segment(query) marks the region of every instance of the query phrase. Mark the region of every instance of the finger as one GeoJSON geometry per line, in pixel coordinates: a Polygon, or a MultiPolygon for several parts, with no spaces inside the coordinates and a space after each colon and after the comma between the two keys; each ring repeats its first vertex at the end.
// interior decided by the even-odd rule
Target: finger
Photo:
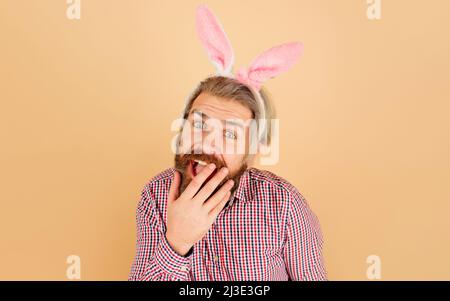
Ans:
{"type": "Polygon", "coordinates": [[[205,180],[209,177],[216,167],[214,163],[210,163],[206,168],[203,168],[201,172],[193,178],[182,194],[182,197],[186,199],[192,199],[198,191],[202,185],[205,180]]]}
{"type": "Polygon", "coordinates": [[[217,187],[221,183],[228,173],[228,169],[224,167],[224,168],[220,169],[204,186],[197,194],[194,199],[202,204],[208,199],[217,187]]]}
{"type": "Polygon", "coordinates": [[[231,193],[229,190],[221,200],[217,206],[212,209],[209,213],[209,217],[215,220],[220,212],[221,212],[228,200],[231,194],[231,193]]]}
{"type": "Polygon", "coordinates": [[[177,199],[179,194],[180,179],[180,175],[178,171],[175,170],[174,173],[173,180],[171,184],[168,196],[168,202],[171,202],[177,199]]]}
{"type": "Polygon", "coordinates": [[[228,180],[219,190],[204,203],[204,208],[209,212],[218,205],[230,190],[233,186],[234,182],[233,180],[228,180]]]}

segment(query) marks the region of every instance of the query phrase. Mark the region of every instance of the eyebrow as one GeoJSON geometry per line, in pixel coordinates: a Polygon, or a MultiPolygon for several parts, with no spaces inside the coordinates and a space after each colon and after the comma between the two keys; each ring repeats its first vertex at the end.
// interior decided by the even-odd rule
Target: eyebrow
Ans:
{"type": "MultiPolygon", "coordinates": [[[[225,120],[224,122],[227,124],[237,126],[243,129],[244,127],[242,123],[232,120],[225,120]]],[[[194,109],[190,114],[198,115],[203,118],[202,119],[206,117],[207,118],[211,118],[208,115],[198,110],[194,109]]]]}

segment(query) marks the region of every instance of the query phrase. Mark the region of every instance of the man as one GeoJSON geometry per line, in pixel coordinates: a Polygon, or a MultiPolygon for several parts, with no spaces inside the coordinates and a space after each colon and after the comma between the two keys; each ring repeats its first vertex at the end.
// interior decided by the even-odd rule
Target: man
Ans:
{"type": "Polygon", "coordinates": [[[322,257],[323,240],[318,220],[303,197],[292,184],[270,172],[251,167],[262,144],[270,145],[273,133],[271,120],[275,118],[273,106],[266,92],[260,87],[263,81],[287,70],[295,61],[300,49],[298,44],[287,44],[271,49],[260,56],[246,69],[241,69],[236,77],[229,73],[233,59],[231,47],[216,19],[206,7],[199,6],[197,18],[197,27],[202,43],[221,75],[212,76],[201,82],[188,99],[183,114],[183,126],[176,142],[175,168],[170,168],[155,176],[143,189],[136,213],[137,229],[136,254],[128,280],[316,280],[326,280],[326,273],[322,257]],[[258,129],[264,129],[255,134],[254,120],[259,120],[258,129]]]}
{"type": "Polygon", "coordinates": [[[187,123],[192,127],[184,126],[181,141],[182,154],[177,154],[175,168],[171,168],[154,177],[144,188],[137,210],[137,249],[129,280],[325,280],[326,274],[322,257],[322,237],[318,221],[303,197],[294,186],[272,173],[247,166],[252,157],[241,154],[227,154],[217,147],[218,136],[222,133],[222,144],[236,143],[236,139],[249,139],[249,127],[246,128],[246,137],[238,137],[237,125],[227,126],[225,131],[219,126],[215,129],[207,128],[208,120],[249,120],[256,114],[250,108],[255,101],[245,86],[231,79],[213,76],[202,83],[187,106],[187,123]],[[198,130],[203,136],[202,153],[196,154],[191,150],[198,149],[198,145],[182,145],[183,138],[194,135],[198,130]],[[215,168],[202,166],[203,162],[215,164],[215,168]],[[194,117],[201,113],[200,124],[194,117]]]}

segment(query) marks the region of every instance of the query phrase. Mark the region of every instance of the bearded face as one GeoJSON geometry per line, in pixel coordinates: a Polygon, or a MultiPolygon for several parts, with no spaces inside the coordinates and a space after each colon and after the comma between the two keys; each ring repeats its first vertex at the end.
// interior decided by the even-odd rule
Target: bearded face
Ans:
{"type": "Polygon", "coordinates": [[[216,189],[220,189],[221,185],[231,178],[234,182],[234,187],[230,190],[232,194],[238,187],[240,178],[247,168],[248,157],[249,125],[248,121],[252,118],[253,114],[251,110],[240,102],[230,99],[226,99],[214,96],[208,93],[203,92],[194,100],[183,126],[178,144],[178,148],[175,157],[175,167],[179,172],[181,176],[180,194],[182,193],[196,175],[198,175],[205,166],[210,163],[214,163],[216,168],[203,185],[207,183],[222,167],[227,167],[229,172],[227,176],[216,189]]]}
{"type": "MultiPolygon", "coordinates": [[[[204,154],[200,154],[190,153],[192,154],[175,155],[175,169],[181,174],[181,178],[180,193],[182,193],[186,188],[195,176],[201,172],[208,164],[213,163],[216,165],[216,168],[203,184],[202,187],[223,167],[228,167],[225,163],[214,155],[204,154]]],[[[234,171],[230,171],[226,178],[222,180],[220,184],[213,193],[214,194],[227,180],[231,179],[234,181],[234,185],[230,192],[233,193],[237,189],[239,182],[240,178],[247,168],[247,165],[244,161],[241,166],[238,170],[234,171]]]]}

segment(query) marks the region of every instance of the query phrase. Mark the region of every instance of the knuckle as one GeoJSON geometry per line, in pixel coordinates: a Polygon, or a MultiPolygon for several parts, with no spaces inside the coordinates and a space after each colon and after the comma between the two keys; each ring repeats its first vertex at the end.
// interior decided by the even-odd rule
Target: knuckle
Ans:
{"type": "Polygon", "coordinates": [[[212,179],[204,186],[208,187],[208,189],[214,189],[218,186],[219,182],[218,180],[212,179]]]}
{"type": "Polygon", "coordinates": [[[229,185],[222,185],[222,187],[218,190],[216,194],[219,200],[222,200],[226,194],[230,189],[228,186],[229,185]]]}
{"type": "Polygon", "coordinates": [[[224,193],[222,194],[224,194],[229,191],[231,190],[232,186],[231,187],[228,183],[224,183],[221,188],[220,191],[224,193]]]}

